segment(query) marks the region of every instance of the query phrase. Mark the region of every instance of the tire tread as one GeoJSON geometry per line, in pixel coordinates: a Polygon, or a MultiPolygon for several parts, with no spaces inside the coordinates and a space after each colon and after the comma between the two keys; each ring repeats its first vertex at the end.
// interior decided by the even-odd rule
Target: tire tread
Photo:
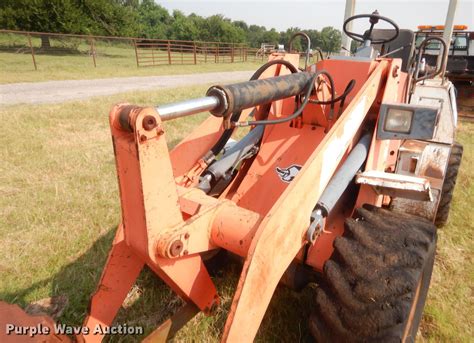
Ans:
{"type": "Polygon", "coordinates": [[[316,290],[315,301],[315,312],[310,319],[310,329],[317,342],[334,342],[338,341],[353,342],[390,341],[400,341],[404,331],[416,288],[426,265],[434,253],[436,238],[436,227],[430,222],[422,218],[407,214],[395,213],[388,210],[371,206],[366,206],[356,210],[356,219],[347,219],[345,223],[345,234],[334,241],[334,252],[323,268],[323,279],[316,290]]]}

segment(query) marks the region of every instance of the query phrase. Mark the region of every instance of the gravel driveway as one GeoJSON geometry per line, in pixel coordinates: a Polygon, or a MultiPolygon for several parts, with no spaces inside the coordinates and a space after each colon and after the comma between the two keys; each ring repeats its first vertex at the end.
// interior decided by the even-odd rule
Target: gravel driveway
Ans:
{"type": "Polygon", "coordinates": [[[96,96],[102,96],[131,91],[138,91],[162,88],[169,88],[194,85],[215,83],[217,84],[248,80],[253,72],[251,71],[235,71],[231,72],[202,73],[186,75],[135,77],[114,78],[85,80],[75,80],[53,81],[30,83],[17,83],[0,85],[0,106],[19,104],[31,104],[58,103],[67,101],[85,99],[96,96]]]}

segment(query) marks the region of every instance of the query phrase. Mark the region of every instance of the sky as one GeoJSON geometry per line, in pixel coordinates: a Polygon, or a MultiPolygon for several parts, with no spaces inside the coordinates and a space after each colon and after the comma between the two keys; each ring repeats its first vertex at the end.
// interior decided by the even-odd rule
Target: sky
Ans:
{"type": "MultiPolygon", "coordinates": [[[[345,4],[345,0],[294,0],[280,1],[258,0],[249,1],[245,0],[221,0],[217,1],[201,0],[176,0],[172,1],[154,0],[172,12],[175,8],[187,14],[194,13],[205,17],[215,14],[221,14],[233,20],[242,20],[249,24],[264,25],[267,29],[274,28],[278,31],[283,31],[290,27],[298,27],[302,29],[320,29],[326,26],[332,26],[338,29],[342,28],[345,4]]],[[[445,21],[449,0],[356,0],[355,14],[370,13],[377,9],[382,16],[388,17],[396,22],[400,28],[415,29],[419,25],[442,25],[445,21]]],[[[474,31],[474,0],[459,0],[454,23],[468,25],[469,29],[474,31]]],[[[367,19],[361,19],[358,23],[354,23],[353,31],[360,32],[367,28],[367,19]]],[[[388,26],[380,25],[380,29],[388,26]]]]}

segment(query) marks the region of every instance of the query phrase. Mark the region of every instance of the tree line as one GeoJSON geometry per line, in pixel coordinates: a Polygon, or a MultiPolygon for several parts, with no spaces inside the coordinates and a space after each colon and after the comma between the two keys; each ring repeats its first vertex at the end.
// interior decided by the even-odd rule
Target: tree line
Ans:
{"type": "MultiPolygon", "coordinates": [[[[252,47],[260,47],[262,43],[277,45],[282,44],[287,48],[288,42],[292,34],[299,31],[304,31],[311,39],[313,48],[318,47],[327,52],[334,52],[339,51],[341,44],[341,32],[331,27],[326,27],[321,30],[303,30],[293,27],[281,32],[258,25],[249,25],[243,21],[233,21],[219,14],[205,17],[194,14],[187,15],[176,9],[172,13],[152,0],[2,0],[0,3],[0,27],[4,29],[45,32],[138,37],[160,39],[190,40],[246,43],[252,47]]],[[[298,39],[294,42],[294,49],[304,49],[307,44],[298,39]]]]}

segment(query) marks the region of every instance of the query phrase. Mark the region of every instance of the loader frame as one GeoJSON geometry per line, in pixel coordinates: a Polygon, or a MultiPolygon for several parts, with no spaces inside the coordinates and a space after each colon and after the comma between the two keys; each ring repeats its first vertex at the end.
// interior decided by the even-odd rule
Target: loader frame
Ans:
{"type": "MultiPolygon", "coordinates": [[[[358,76],[359,88],[338,119],[324,123],[328,128],[317,125],[328,106],[322,106],[304,113],[302,122],[276,126],[263,138],[262,149],[255,159],[271,160],[272,156],[266,156],[265,141],[270,152],[276,148],[269,143],[279,137],[286,135],[295,138],[280,142],[279,149],[303,157],[302,167],[294,180],[281,186],[281,192],[270,192],[264,204],[239,198],[258,184],[250,177],[255,174],[251,169],[259,167],[258,163],[241,167],[242,177],[237,176],[228,189],[234,189],[234,193],[226,192],[218,199],[204,194],[201,190],[191,187],[202,169],[202,155],[222,133],[221,122],[218,118],[210,117],[170,152],[167,146],[165,128],[156,109],[117,104],[109,114],[121,199],[122,219],[96,292],[92,296],[90,310],[84,324],[92,330],[98,325],[106,327],[111,325],[116,314],[143,267],[147,265],[174,291],[188,303],[210,316],[219,304],[218,294],[199,253],[217,249],[225,249],[244,258],[244,264],[224,330],[222,341],[253,341],[277,285],[292,262],[305,263],[319,271],[332,252],[332,241],[343,232],[343,223],[337,213],[329,217],[330,229],[323,231],[314,245],[308,243],[306,238],[311,212],[332,176],[360,136],[362,124],[375,115],[382,101],[401,101],[405,92],[406,80],[400,71],[400,60],[380,60],[365,62],[352,62],[351,73],[358,76]],[[310,138],[315,141],[314,147],[303,148],[310,138]],[[299,142],[293,130],[299,130],[299,142]]],[[[382,171],[395,166],[396,158],[389,153],[400,144],[393,141],[378,141],[373,136],[366,168],[382,171]]],[[[362,186],[355,204],[369,203],[381,206],[383,198],[368,187],[362,186]]],[[[318,67],[327,69],[344,79],[344,72],[338,69],[340,63],[351,64],[346,61],[322,61],[318,67]]],[[[286,99],[273,103],[272,116],[282,116],[293,99],[286,99]]],[[[150,336],[159,337],[169,330],[169,322],[150,336]]],[[[267,72],[266,77],[289,72],[277,67],[267,72]]],[[[271,58],[283,58],[296,63],[296,56],[274,54],[271,58]]],[[[100,341],[102,336],[81,336],[85,342],[100,341]]],[[[259,180],[260,190],[268,188],[271,178],[259,180]]]]}

